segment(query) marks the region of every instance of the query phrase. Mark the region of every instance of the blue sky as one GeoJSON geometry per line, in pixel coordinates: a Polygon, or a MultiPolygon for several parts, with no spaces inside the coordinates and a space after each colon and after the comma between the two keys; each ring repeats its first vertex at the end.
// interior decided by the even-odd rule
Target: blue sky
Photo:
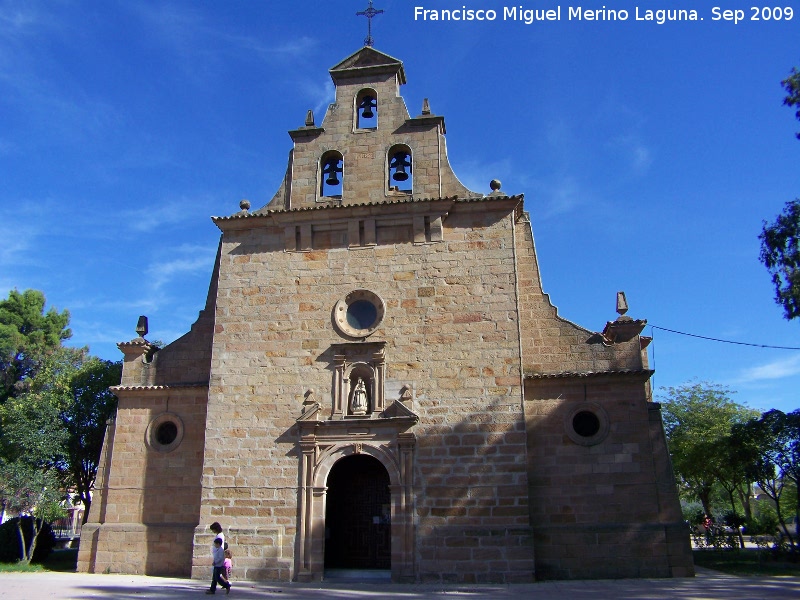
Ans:
{"type": "MultiPolygon", "coordinates": [[[[758,253],[760,226],[800,193],[800,123],[783,103],[780,82],[800,60],[800,0],[773,3],[794,8],[792,20],[752,21],[748,2],[730,1],[723,8],[745,10],[744,22],[712,21],[714,2],[686,3],[703,21],[658,23],[635,20],[635,1],[535,2],[377,0],[372,32],[377,49],[404,61],[408,82],[401,90],[412,116],[420,113],[423,97],[446,119],[449,157],[457,175],[471,189],[488,193],[490,179],[500,179],[507,194],[523,193],[533,224],[544,287],[563,317],[595,331],[615,317],[615,293],[625,290],[632,315],[659,327],[743,343],[800,347],[800,324],[785,321],[758,253]],[[414,8],[497,10],[497,20],[479,22],[414,20],[414,8]],[[527,23],[502,19],[503,6],[552,10],[561,5],[562,21],[527,23]],[[568,6],[629,10],[628,21],[568,21],[568,6]]],[[[243,197],[262,207],[279,187],[291,145],[287,130],[301,126],[310,107],[320,120],[334,92],[327,70],[364,44],[366,0],[293,3],[241,0],[114,1],[0,0],[0,290],[40,288],[52,306],[72,312],[73,345],[86,345],[101,358],[121,359],[115,343],[132,339],[139,314],[150,317],[150,338],[171,341],[189,329],[204,302],[219,234],[209,217],[234,213],[243,197]]],[[[759,410],[799,408],[800,350],[778,350],[707,341],[649,328],[656,388],[698,379],[730,386],[737,400],[759,410]]],[[[639,0],[639,12],[676,5],[639,0]]]]}

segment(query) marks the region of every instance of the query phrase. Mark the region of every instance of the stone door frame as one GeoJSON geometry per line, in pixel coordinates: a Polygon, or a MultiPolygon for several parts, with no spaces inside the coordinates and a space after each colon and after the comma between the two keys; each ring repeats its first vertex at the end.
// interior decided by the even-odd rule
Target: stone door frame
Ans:
{"type": "MultiPolygon", "coordinates": [[[[340,459],[357,454],[365,454],[378,460],[387,471],[390,483],[391,523],[391,575],[394,582],[414,581],[413,472],[413,457],[416,439],[413,433],[399,432],[396,427],[386,427],[392,419],[380,419],[383,423],[372,439],[355,442],[341,420],[340,427],[324,427],[338,422],[313,421],[313,431],[304,431],[299,444],[301,452],[298,521],[295,560],[295,579],[302,582],[321,581],[324,577],[325,520],[327,495],[327,479],[334,464],[340,459]]],[[[298,421],[302,430],[312,423],[298,421]]]]}

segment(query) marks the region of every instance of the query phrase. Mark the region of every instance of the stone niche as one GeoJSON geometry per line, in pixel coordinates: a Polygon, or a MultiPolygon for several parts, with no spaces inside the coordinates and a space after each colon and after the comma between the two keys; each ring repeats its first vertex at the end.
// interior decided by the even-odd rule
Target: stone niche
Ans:
{"type": "Polygon", "coordinates": [[[331,419],[357,418],[374,418],[385,410],[385,374],[386,370],[385,353],[385,342],[367,342],[365,343],[337,344],[333,346],[334,351],[333,364],[334,369],[331,419]],[[366,395],[364,409],[354,406],[354,401],[362,394],[366,395]]]}

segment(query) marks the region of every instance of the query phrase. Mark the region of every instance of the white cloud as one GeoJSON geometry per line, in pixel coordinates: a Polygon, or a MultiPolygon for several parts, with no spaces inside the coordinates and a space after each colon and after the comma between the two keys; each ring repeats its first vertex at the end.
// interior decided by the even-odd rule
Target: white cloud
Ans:
{"type": "Polygon", "coordinates": [[[609,146],[613,149],[618,151],[623,159],[627,161],[634,173],[639,174],[646,172],[652,163],[652,153],[639,138],[637,134],[628,134],[630,135],[619,136],[609,141],[609,146]]]}
{"type": "Polygon", "coordinates": [[[571,176],[565,176],[558,179],[556,184],[545,191],[540,193],[544,202],[543,210],[538,211],[541,218],[550,218],[571,212],[585,200],[585,193],[581,188],[580,184],[571,176]]]}
{"type": "Polygon", "coordinates": [[[205,71],[211,64],[221,67],[223,63],[218,60],[220,53],[229,54],[236,56],[255,56],[270,64],[294,65],[298,59],[307,56],[318,43],[316,39],[306,36],[288,36],[271,44],[262,42],[260,38],[243,35],[233,35],[226,32],[223,26],[209,22],[199,10],[193,7],[178,7],[167,3],[154,5],[150,1],[131,6],[140,18],[163,45],[171,49],[180,59],[189,73],[195,71],[194,66],[201,59],[205,71]]]}
{"type": "Polygon", "coordinates": [[[786,358],[779,359],[774,361],[744,370],[736,379],[736,383],[745,384],[768,380],[780,379],[800,375],[800,354],[794,354],[786,358]]]}
{"type": "Polygon", "coordinates": [[[307,80],[302,81],[298,84],[302,92],[310,101],[314,114],[316,124],[319,126],[324,118],[328,107],[335,99],[335,89],[329,77],[324,80],[314,82],[307,80]]]}
{"type": "Polygon", "coordinates": [[[36,238],[39,233],[32,228],[29,228],[7,223],[5,224],[0,224],[0,239],[4,240],[0,246],[0,268],[8,265],[17,264],[19,260],[23,259],[27,251],[32,246],[32,240],[36,238]]]}
{"type": "Polygon", "coordinates": [[[298,38],[294,38],[281,42],[276,45],[265,45],[258,40],[250,37],[240,36],[226,36],[226,39],[235,46],[255,52],[268,62],[282,61],[293,62],[298,59],[309,55],[312,50],[317,46],[317,40],[306,36],[302,36],[298,38]]]}
{"type": "Polygon", "coordinates": [[[146,271],[148,277],[148,281],[154,290],[159,290],[170,283],[176,278],[181,278],[198,274],[210,274],[216,254],[216,248],[212,247],[184,245],[178,248],[167,251],[162,256],[173,256],[172,260],[158,261],[150,264],[146,271]]]}
{"type": "MultiPolygon", "coordinates": [[[[488,194],[491,192],[490,183],[493,179],[499,179],[501,183],[511,175],[513,168],[510,158],[505,158],[491,162],[482,162],[475,160],[468,160],[455,166],[451,165],[456,176],[462,184],[472,191],[477,193],[488,194]]],[[[509,190],[503,187],[502,191],[510,194],[517,193],[513,190],[509,190]]]]}
{"type": "Polygon", "coordinates": [[[136,232],[150,232],[170,225],[190,222],[199,218],[206,219],[213,211],[213,207],[217,201],[209,196],[201,195],[190,197],[177,197],[162,201],[158,205],[150,204],[134,210],[130,210],[120,213],[120,217],[127,227],[136,232]]]}

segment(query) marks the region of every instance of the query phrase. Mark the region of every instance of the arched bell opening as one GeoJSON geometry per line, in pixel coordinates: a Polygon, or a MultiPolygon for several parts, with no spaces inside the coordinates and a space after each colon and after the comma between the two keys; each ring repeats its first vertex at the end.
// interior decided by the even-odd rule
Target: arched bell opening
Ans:
{"type": "Polygon", "coordinates": [[[360,91],[355,98],[355,129],[368,130],[375,130],[378,126],[378,96],[375,90],[367,88],[360,91]]]}
{"type": "Polygon", "coordinates": [[[388,180],[387,182],[388,192],[411,194],[413,190],[413,176],[412,153],[410,148],[405,145],[395,145],[388,151],[387,160],[388,180]]]}
{"type": "Polygon", "coordinates": [[[319,165],[319,173],[318,178],[320,182],[319,191],[320,197],[341,199],[343,187],[343,158],[342,154],[336,151],[328,151],[321,157],[319,165]]]}
{"type": "Polygon", "coordinates": [[[366,454],[354,454],[340,459],[331,468],[326,484],[325,536],[324,567],[326,571],[340,569],[375,570],[387,570],[391,568],[391,504],[390,477],[384,465],[377,459],[366,454]]]}

